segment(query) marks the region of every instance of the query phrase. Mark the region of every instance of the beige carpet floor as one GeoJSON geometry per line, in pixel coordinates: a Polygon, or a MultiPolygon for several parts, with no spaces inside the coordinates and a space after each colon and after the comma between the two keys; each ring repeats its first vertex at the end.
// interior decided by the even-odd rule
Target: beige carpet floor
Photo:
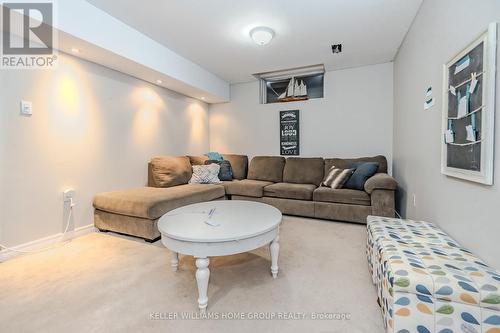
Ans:
{"type": "Polygon", "coordinates": [[[285,217],[280,236],[279,277],[273,281],[269,271],[270,263],[268,247],[264,247],[248,253],[233,256],[212,258],[209,291],[209,313],[215,316],[230,318],[242,313],[266,316],[295,313],[305,314],[306,319],[284,320],[249,320],[181,319],[182,314],[197,315],[197,291],[194,275],[195,269],[193,257],[181,256],[179,272],[172,272],[169,265],[169,251],[160,244],[148,244],[142,241],[111,234],[90,234],[45,252],[19,257],[0,264],[0,332],[245,332],[383,332],[382,320],[376,300],[376,293],[369,276],[365,255],[366,228],[362,225],[289,217],[285,217]],[[342,320],[311,320],[312,313],[350,314],[350,318],[342,320]],[[151,319],[151,314],[156,314],[157,319],[151,319]],[[178,315],[177,319],[166,318],[178,315]]]}

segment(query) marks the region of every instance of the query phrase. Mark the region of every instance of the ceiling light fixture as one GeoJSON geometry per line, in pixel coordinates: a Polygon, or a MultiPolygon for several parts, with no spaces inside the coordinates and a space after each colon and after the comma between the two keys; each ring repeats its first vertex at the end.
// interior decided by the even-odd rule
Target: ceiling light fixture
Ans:
{"type": "Polygon", "coordinates": [[[156,82],[157,84],[161,84],[164,82],[160,79],[157,79],[156,82]]]}
{"type": "Polygon", "coordinates": [[[267,27],[255,27],[257,28],[253,28],[250,32],[250,35],[254,42],[257,44],[262,46],[268,44],[273,38],[275,34],[273,30],[267,27]]]}
{"type": "Polygon", "coordinates": [[[205,97],[203,96],[200,98],[203,100],[205,100],[205,97]]]}
{"type": "Polygon", "coordinates": [[[72,49],[71,47],[71,51],[76,54],[79,54],[80,52],[81,51],[77,48],[73,47],[72,49]]]}

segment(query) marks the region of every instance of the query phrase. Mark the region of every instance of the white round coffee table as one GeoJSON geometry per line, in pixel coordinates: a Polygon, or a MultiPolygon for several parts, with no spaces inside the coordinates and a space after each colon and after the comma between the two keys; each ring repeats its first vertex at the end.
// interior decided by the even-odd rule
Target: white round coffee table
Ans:
{"type": "Polygon", "coordinates": [[[158,223],[158,227],[161,234],[162,243],[172,251],[171,267],[176,272],[178,265],[178,253],[195,256],[196,260],[196,279],[199,293],[198,304],[202,313],[206,310],[208,302],[207,292],[209,277],[209,261],[208,257],[230,255],[249,251],[270,243],[271,265],[272,276],[276,279],[278,272],[279,240],[279,227],[283,217],[279,210],[269,205],[252,201],[224,200],[199,203],[186,206],[173,210],[161,217],[158,223]]]}

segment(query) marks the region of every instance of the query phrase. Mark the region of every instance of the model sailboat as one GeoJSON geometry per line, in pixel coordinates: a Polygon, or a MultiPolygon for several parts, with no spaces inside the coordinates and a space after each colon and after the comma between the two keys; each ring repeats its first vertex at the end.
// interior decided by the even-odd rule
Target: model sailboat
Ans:
{"type": "Polygon", "coordinates": [[[308,99],[307,94],[307,87],[303,80],[299,80],[292,77],[289,82],[287,89],[282,94],[278,96],[278,101],[282,102],[295,101],[306,100],[308,99]]]}

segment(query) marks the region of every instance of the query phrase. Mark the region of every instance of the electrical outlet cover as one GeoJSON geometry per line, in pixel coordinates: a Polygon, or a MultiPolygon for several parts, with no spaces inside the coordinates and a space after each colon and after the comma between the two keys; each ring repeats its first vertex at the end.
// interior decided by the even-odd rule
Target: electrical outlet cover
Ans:
{"type": "Polygon", "coordinates": [[[75,190],[73,189],[67,189],[63,191],[63,197],[64,201],[68,201],[73,198],[74,198],[75,194],[75,190]]]}

